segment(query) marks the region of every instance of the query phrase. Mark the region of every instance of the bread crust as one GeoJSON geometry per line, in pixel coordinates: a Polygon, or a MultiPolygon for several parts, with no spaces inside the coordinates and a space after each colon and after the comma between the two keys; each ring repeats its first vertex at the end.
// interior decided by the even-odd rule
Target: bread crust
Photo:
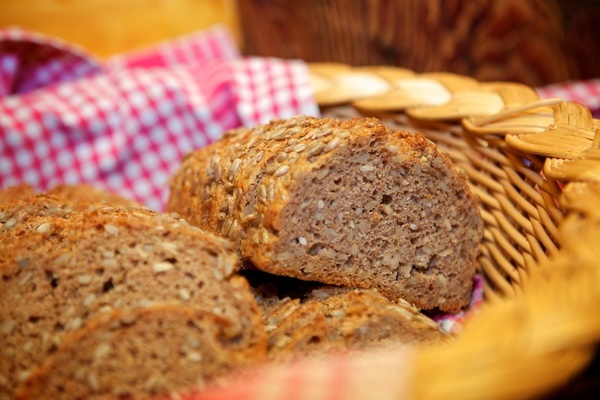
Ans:
{"type": "Polygon", "coordinates": [[[225,135],[224,139],[187,156],[172,181],[168,210],[177,212],[191,223],[231,239],[237,244],[240,256],[261,270],[302,279],[357,288],[375,288],[392,300],[403,298],[422,309],[434,309],[455,312],[468,304],[483,227],[477,200],[465,180],[447,157],[432,142],[415,133],[390,131],[374,117],[343,121],[305,117],[288,120],[278,120],[251,130],[243,129],[225,135]]]}
{"type": "Polygon", "coordinates": [[[53,354],[45,359],[43,363],[16,391],[15,399],[58,399],[68,394],[69,398],[104,399],[118,398],[145,399],[158,395],[174,395],[188,390],[201,388],[243,367],[256,362],[258,355],[252,352],[242,352],[236,344],[236,333],[230,321],[196,307],[167,304],[160,304],[136,309],[119,309],[97,317],[81,329],[69,335],[62,346],[53,354]]]}
{"type": "Polygon", "coordinates": [[[269,306],[264,309],[264,319],[269,341],[269,358],[275,360],[285,360],[309,357],[320,357],[329,354],[378,348],[426,345],[450,340],[450,336],[441,329],[439,325],[404,300],[390,301],[374,290],[344,288],[329,286],[317,286],[301,298],[295,297],[285,297],[276,301],[271,300],[269,306]]]}
{"type": "Polygon", "coordinates": [[[205,232],[178,218],[145,209],[112,207],[101,202],[101,207],[75,211],[52,195],[40,194],[13,202],[3,210],[13,215],[14,223],[0,234],[0,341],[3,345],[0,373],[0,397],[7,395],[48,356],[64,344],[65,336],[86,326],[87,322],[102,314],[113,310],[143,308],[155,303],[168,303],[195,307],[229,321],[229,332],[237,332],[238,351],[253,355],[257,361],[266,356],[266,338],[262,328],[259,311],[246,280],[238,275],[239,260],[230,242],[213,234],[205,232]]]}

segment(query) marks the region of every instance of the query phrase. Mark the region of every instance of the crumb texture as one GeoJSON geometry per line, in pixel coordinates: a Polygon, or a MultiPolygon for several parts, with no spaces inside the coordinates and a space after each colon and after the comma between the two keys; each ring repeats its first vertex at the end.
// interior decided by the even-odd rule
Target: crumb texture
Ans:
{"type": "MultiPolygon", "coordinates": [[[[78,333],[96,320],[112,313],[137,312],[144,314],[146,308],[163,305],[173,306],[173,317],[153,317],[151,327],[178,318],[178,307],[193,308],[200,321],[215,322],[220,334],[225,333],[231,338],[226,351],[235,350],[245,357],[260,362],[266,355],[266,342],[259,311],[246,279],[238,275],[239,259],[229,241],[190,225],[176,216],[158,213],[121,199],[115,202],[112,195],[88,191],[86,187],[61,188],[53,192],[39,194],[13,190],[13,194],[0,204],[0,341],[2,345],[0,368],[0,399],[10,399],[13,392],[35,374],[45,360],[62,351],[63,346],[81,346],[70,341],[84,339],[78,333]]],[[[142,365],[154,369],[161,361],[160,357],[152,362],[142,363],[136,373],[143,375],[142,365]]],[[[99,372],[98,381],[103,391],[111,380],[99,372]]],[[[164,379],[166,383],[182,368],[183,363],[164,379]]],[[[168,331],[162,331],[155,334],[169,338],[168,331]]],[[[144,342],[143,335],[138,341],[141,346],[144,342]]],[[[201,363],[213,362],[208,358],[201,363]]],[[[149,347],[156,346],[149,340],[149,347]]]]}
{"type": "Polygon", "coordinates": [[[269,360],[286,361],[308,357],[315,358],[340,353],[386,347],[411,346],[420,346],[451,340],[450,336],[441,329],[439,325],[404,300],[390,301],[374,289],[354,289],[298,280],[254,271],[248,271],[244,274],[250,281],[258,303],[263,313],[263,319],[268,337],[268,350],[269,360]]]}
{"type": "Polygon", "coordinates": [[[277,121],[250,130],[244,129],[232,132],[222,140],[187,157],[172,182],[168,208],[195,224],[235,241],[242,258],[257,268],[271,273],[355,288],[376,289],[392,300],[404,299],[422,309],[439,309],[452,312],[458,311],[468,303],[483,226],[477,202],[468,185],[445,154],[439,152],[434,144],[416,133],[392,132],[375,119],[368,118],[346,121],[299,117],[291,120],[277,121]]]}
{"type": "Polygon", "coordinates": [[[125,311],[118,310],[98,318],[76,333],[31,376],[18,390],[15,399],[59,399],[68,397],[74,399],[112,399],[116,398],[141,399],[166,393],[175,393],[186,387],[204,387],[210,379],[236,367],[254,360],[241,352],[236,344],[236,335],[231,333],[228,321],[195,308],[166,305],[125,311]]]}

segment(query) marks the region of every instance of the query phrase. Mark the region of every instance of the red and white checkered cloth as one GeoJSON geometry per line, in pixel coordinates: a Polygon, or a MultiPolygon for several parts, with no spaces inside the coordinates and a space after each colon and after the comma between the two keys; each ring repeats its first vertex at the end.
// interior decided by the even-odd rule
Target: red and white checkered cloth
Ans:
{"type": "MultiPolygon", "coordinates": [[[[303,62],[269,58],[241,57],[226,29],[218,26],[213,28],[102,62],[76,46],[47,36],[14,28],[0,31],[0,188],[25,182],[43,191],[59,183],[75,184],[86,182],[137,200],[155,209],[163,209],[167,194],[167,181],[183,155],[218,138],[225,130],[243,125],[250,126],[278,117],[284,118],[299,114],[319,115],[312,96],[308,71],[303,62]]],[[[581,101],[597,113],[600,108],[600,79],[584,82],[555,85],[540,89],[541,95],[581,101]]]]}
{"type": "Polygon", "coordinates": [[[284,118],[299,114],[318,115],[318,109],[312,97],[308,72],[303,62],[270,58],[241,57],[227,31],[219,26],[130,54],[122,55],[103,63],[73,45],[45,36],[17,29],[0,30],[0,188],[23,183],[45,190],[59,183],[75,184],[85,182],[137,200],[152,208],[162,210],[167,197],[168,181],[184,155],[215,140],[226,130],[243,125],[250,126],[280,117],[284,118]]]}
{"type": "Polygon", "coordinates": [[[230,387],[183,395],[178,394],[167,398],[171,400],[326,400],[399,400],[412,398],[411,387],[414,376],[415,350],[410,348],[394,348],[325,358],[324,359],[254,368],[249,375],[230,387]]]}
{"type": "Polygon", "coordinates": [[[583,81],[570,81],[553,84],[538,88],[537,90],[541,97],[546,98],[559,98],[581,103],[589,108],[595,118],[600,118],[600,78],[583,81]]]}

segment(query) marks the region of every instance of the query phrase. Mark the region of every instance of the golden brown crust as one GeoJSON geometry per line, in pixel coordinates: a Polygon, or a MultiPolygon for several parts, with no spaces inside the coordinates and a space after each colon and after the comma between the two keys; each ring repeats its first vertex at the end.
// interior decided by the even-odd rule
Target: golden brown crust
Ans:
{"type": "Polygon", "coordinates": [[[35,190],[32,186],[25,184],[21,185],[13,186],[0,190],[0,204],[13,201],[18,199],[22,199],[33,195],[37,192],[35,190]]]}
{"type": "Polygon", "coordinates": [[[433,143],[416,134],[390,131],[374,118],[364,118],[347,121],[299,117],[225,135],[225,139],[188,156],[172,182],[168,209],[178,212],[192,223],[236,241],[240,255],[258,268],[268,272],[351,287],[376,288],[392,299],[404,298],[421,308],[457,311],[468,303],[475,267],[475,259],[484,230],[476,199],[447,156],[439,152],[433,143]]]}
{"type": "Polygon", "coordinates": [[[61,345],[66,334],[86,325],[87,321],[109,310],[142,307],[158,302],[167,302],[193,306],[224,317],[238,333],[237,343],[241,352],[266,353],[266,342],[258,310],[246,280],[236,275],[238,259],[230,242],[192,226],[179,219],[145,209],[104,207],[77,212],[66,206],[53,195],[34,195],[30,200],[11,203],[11,215],[20,215],[3,234],[0,249],[0,340],[3,344],[3,359],[0,365],[0,395],[6,395],[49,354],[61,345]]]}
{"type": "Polygon", "coordinates": [[[138,202],[99,188],[87,184],[69,185],[62,184],[54,187],[46,193],[57,197],[66,205],[77,211],[81,211],[91,208],[98,208],[104,206],[136,208],[145,208],[138,202]]]}
{"type": "Polygon", "coordinates": [[[333,353],[370,349],[386,346],[407,346],[424,345],[449,340],[450,336],[441,329],[439,325],[421,313],[414,307],[402,300],[395,302],[390,301],[374,290],[363,290],[313,284],[309,283],[305,285],[288,283],[289,293],[285,289],[272,291],[266,284],[256,286],[255,290],[260,298],[259,304],[264,312],[263,318],[269,339],[269,358],[273,360],[285,360],[309,357],[316,357],[333,353]]]}
{"type": "Polygon", "coordinates": [[[142,399],[156,395],[173,394],[187,390],[200,388],[222,376],[261,359],[261,354],[256,351],[241,352],[236,344],[237,334],[231,327],[230,321],[198,308],[171,304],[163,304],[142,308],[125,310],[120,309],[98,317],[81,329],[69,335],[62,346],[43,363],[18,389],[14,399],[57,399],[68,393],[69,397],[95,399],[115,398],[142,399]]]}
{"type": "MultiPolygon", "coordinates": [[[[92,211],[96,209],[119,209],[125,212],[134,211],[139,214],[156,215],[156,212],[144,207],[138,203],[103,190],[98,189],[88,185],[59,185],[46,192],[37,193],[31,186],[23,185],[0,191],[0,236],[4,238],[7,245],[11,237],[18,237],[29,232],[35,232],[44,233],[53,226],[55,221],[66,218],[71,214],[86,211],[92,211]]],[[[0,251],[0,258],[4,252],[0,251]]]]}

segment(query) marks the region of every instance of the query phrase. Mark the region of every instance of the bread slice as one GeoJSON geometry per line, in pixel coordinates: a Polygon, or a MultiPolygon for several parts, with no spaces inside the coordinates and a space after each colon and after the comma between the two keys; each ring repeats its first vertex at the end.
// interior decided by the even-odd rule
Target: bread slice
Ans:
{"type": "Polygon", "coordinates": [[[375,290],[354,289],[324,285],[313,282],[303,282],[292,278],[272,277],[267,274],[245,273],[251,283],[260,308],[263,312],[263,319],[269,340],[269,358],[273,360],[286,360],[313,357],[334,353],[378,348],[386,346],[409,346],[429,344],[449,340],[450,336],[441,329],[439,325],[404,300],[390,301],[375,290]]]}
{"type": "Polygon", "coordinates": [[[32,186],[24,184],[7,188],[0,190],[0,205],[4,206],[8,203],[12,203],[16,200],[26,200],[28,201],[38,195],[43,195],[55,198],[61,202],[65,207],[75,211],[83,211],[87,209],[91,206],[98,208],[102,206],[145,208],[139,203],[134,201],[113,193],[87,184],[71,185],[62,184],[56,186],[45,192],[37,192],[32,186]]]}
{"type": "Polygon", "coordinates": [[[220,316],[231,322],[231,331],[237,331],[237,345],[240,351],[253,354],[258,359],[265,356],[266,342],[258,309],[246,280],[235,273],[239,267],[238,258],[230,242],[203,231],[171,216],[138,210],[102,208],[96,210],[71,213],[64,217],[48,218],[45,229],[26,232],[19,236],[6,236],[0,245],[0,341],[3,345],[0,367],[0,396],[11,392],[47,356],[61,345],[66,332],[78,330],[98,314],[121,308],[145,307],[154,303],[177,303],[194,306],[220,316]]]}
{"type": "Polygon", "coordinates": [[[93,320],[84,327],[66,338],[65,343],[33,374],[18,388],[15,399],[146,399],[152,396],[181,393],[191,389],[200,389],[245,367],[256,363],[256,358],[251,352],[241,351],[238,345],[238,332],[232,326],[231,321],[197,308],[170,304],[130,310],[116,310],[93,320]]]}
{"type": "Polygon", "coordinates": [[[391,300],[403,298],[420,308],[456,312],[469,303],[479,243],[484,232],[477,201],[465,179],[455,168],[448,157],[431,142],[416,133],[390,131],[376,119],[367,118],[344,121],[306,117],[298,117],[290,120],[278,120],[255,128],[230,132],[221,140],[187,156],[172,181],[167,209],[178,213],[191,223],[234,240],[242,258],[263,271],[335,285],[378,290],[391,300]]]}
{"type": "Polygon", "coordinates": [[[24,198],[34,195],[36,193],[35,189],[31,185],[24,184],[18,185],[5,188],[0,191],[0,204],[12,201],[17,199],[24,198]]]}
{"type": "Polygon", "coordinates": [[[33,251],[39,251],[38,247],[42,245],[48,247],[61,245],[62,236],[60,232],[71,217],[84,209],[93,210],[98,207],[104,212],[109,212],[113,215],[128,215],[132,214],[150,217],[159,215],[158,213],[146,208],[115,208],[103,203],[81,203],[79,211],[56,196],[44,193],[25,198],[19,199],[6,203],[0,204],[0,263],[13,256],[17,250],[10,248],[15,247],[22,253],[28,249],[37,248],[33,251]],[[32,241],[26,238],[30,237],[37,238],[32,241]],[[43,237],[43,243],[38,242],[43,237]]]}
{"type": "Polygon", "coordinates": [[[337,353],[342,353],[351,349],[343,338],[338,335],[334,326],[328,319],[325,310],[324,305],[318,302],[301,303],[299,299],[284,298],[273,304],[271,308],[265,310],[264,319],[265,327],[268,337],[268,358],[273,361],[287,361],[328,356],[337,353]]]}
{"type": "Polygon", "coordinates": [[[91,206],[93,208],[98,208],[104,205],[105,206],[133,208],[144,208],[144,206],[140,203],[109,191],[86,184],[70,185],[62,184],[54,187],[47,191],[47,194],[57,197],[66,205],[77,211],[82,211],[87,209],[91,206]]]}
{"type": "Polygon", "coordinates": [[[60,185],[46,192],[38,193],[30,186],[24,185],[10,188],[0,191],[0,237],[19,236],[26,232],[33,231],[43,231],[51,227],[53,218],[66,218],[71,213],[103,208],[135,209],[139,213],[151,215],[158,214],[138,203],[108,192],[86,185],[60,185]]]}

